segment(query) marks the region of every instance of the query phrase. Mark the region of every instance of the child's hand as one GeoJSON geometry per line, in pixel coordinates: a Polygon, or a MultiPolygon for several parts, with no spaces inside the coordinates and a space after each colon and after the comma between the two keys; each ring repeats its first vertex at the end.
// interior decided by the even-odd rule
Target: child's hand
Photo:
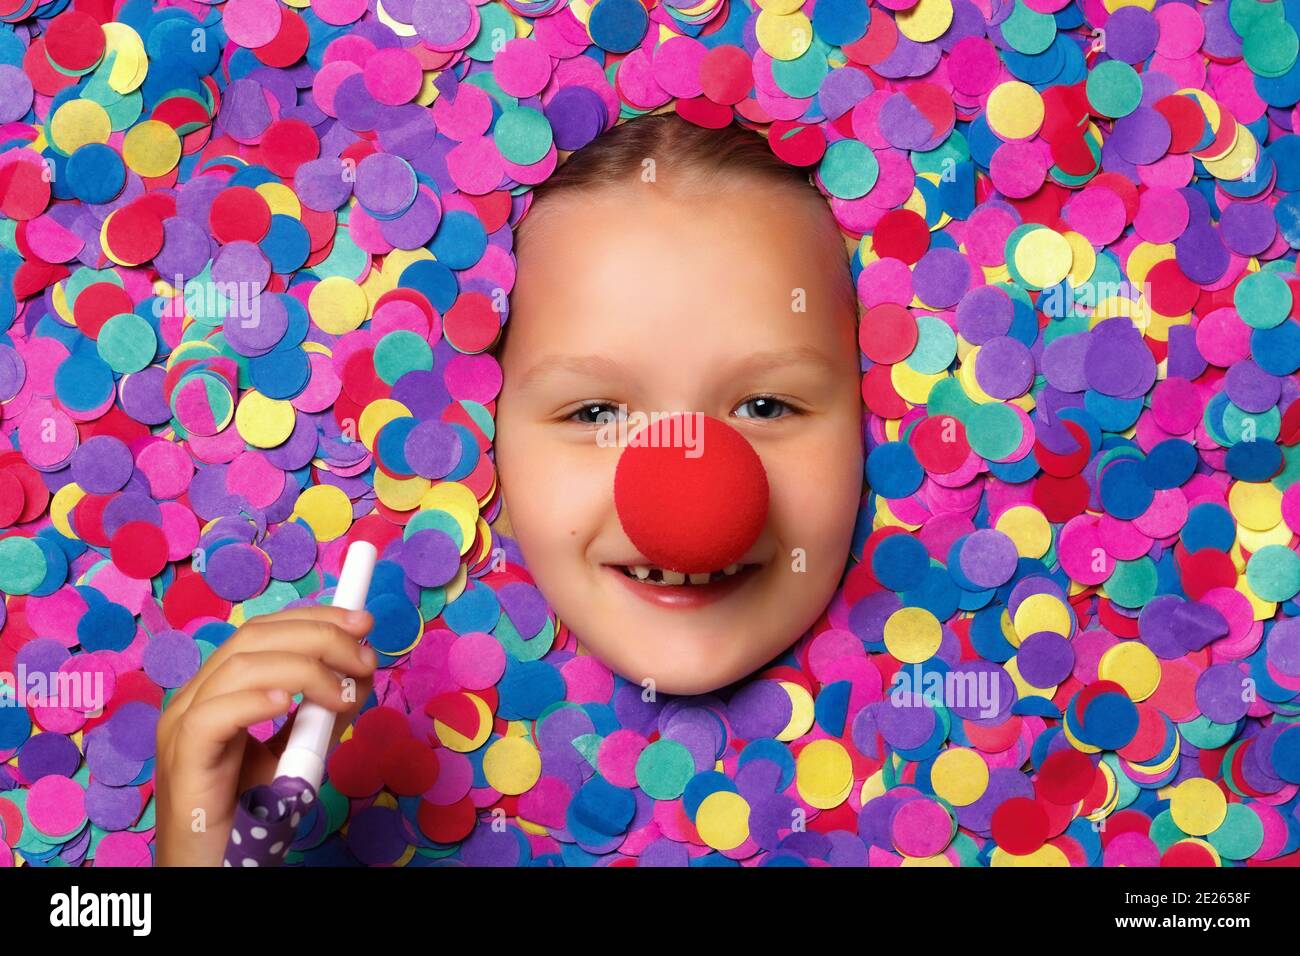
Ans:
{"type": "Polygon", "coordinates": [[[360,710],[371,691],[376,660],[373,650],[357,643],[373,626],[371,615],[323,605],[290,609],[250,619],[226,640],[169,702],[157,724],[156,805],[156,865],[221,866],[239,794],[255,784],[271,782],[292,721],[264,743],[247,734],[248,727],[287,712],[294,693],[336,712],[333,740],[337,740],[360,710]],[[355,679],[355,693],[344,694],[345,685],[333,671],[355,679]]]}

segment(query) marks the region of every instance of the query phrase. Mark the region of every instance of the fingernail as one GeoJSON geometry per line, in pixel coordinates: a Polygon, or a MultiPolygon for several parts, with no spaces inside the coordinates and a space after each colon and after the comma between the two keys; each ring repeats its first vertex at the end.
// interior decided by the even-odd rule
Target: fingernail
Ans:
{"type": "Polygon", "coordinates": [[[358,627],[366,625],[370,619],[369,613],[363,610],[353,610],[347,614],[345,620],[348,625],[354,627],[358,627]]]}
{"type": "Polygon", "coordinates": [[[281,689],[274,689],[267,691],[268,698],[277,706],[283,706],[288,703],[289,699],[288,693],[281,689]]]}
{"type": "Polygon", "coordinates": [[[364,666],[373,667],[377,662],[377,658],[375,653],[370,647],[362,645],[357,655],[364,666]]]}

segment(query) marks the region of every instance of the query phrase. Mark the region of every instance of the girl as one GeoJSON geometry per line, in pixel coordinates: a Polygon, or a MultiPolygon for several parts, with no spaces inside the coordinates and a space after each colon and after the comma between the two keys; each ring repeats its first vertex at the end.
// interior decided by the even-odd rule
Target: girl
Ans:
{"type": "MultiPolygon", "coordinates": [[[[495,527],[514,537],[538,586],[586,651],[631,681],[671,694],[701,694],[740,680],[782,654],[818,619],[842,578],[863,486],[862,411],[856,325],[857,303],[842,232],[808,174],[776,158],[760,134],[740,128],[704,129],[663,111],[619,125],[569,157],[536,192],[517,233],[518,278],[511,298],[510,334],[497,343],[505,380],[497,409],[496,457],[505,505],[495,527]],[[768,504],[760,529],[738,561],[690,574],[654,564],[631,540],[615,502],[614,477],[623,447],[602,439],[611,421],[632,414],[696,413],[724,423],[730,441],[751,447],[765,472],[768,504]]],[[[245,729],[285,713],[296,692],[336,711],[336,740],[369,697],[375,657],[355,642],[370,630],[370,616],[321,606],[263,615],[245,624],[226,640],[168,706],[158,726],[158,865],[219,865],[240,791],[270,779],[287,730],[261,744],[245,729]],[[358,683],[346,698],[335,671],[358,683]],[[206,813],[202,833],[191,826],[198,807],[206,813]]]]}
{"type": "Polygon", "coordinates": [[[777,158],[760,135],[737,127],[707,130],[666,111],[624,124],[580,150],[540,187],[516,234],[519,270],[501,355],[504,383],[497,410],[496,458],[512,532],[539,587],[584,647],[625,678],[673,694],[702,694],[743,678],[785,651],[824,610],[844,570],[862,487],[860,370],[856,340],[856,295],[839,226],[806,174],[777,158]],[[771,506],[760,534],[736,564],[690,575],[659,567],[637,551],[615,512],[614,474],[621,450],[602,440],[601,416],[669,414],[696,411],[733,425],[757,452],[767,476],[771,506]]]}

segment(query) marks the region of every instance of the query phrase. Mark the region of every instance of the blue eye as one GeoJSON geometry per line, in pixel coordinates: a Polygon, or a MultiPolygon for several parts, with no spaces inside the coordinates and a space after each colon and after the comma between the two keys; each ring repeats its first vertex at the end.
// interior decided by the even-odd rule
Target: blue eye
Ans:
{"type": "Polygon", "coordinates": [[[782,409],[794,413],[794,409],[786,402],[772,396],[757,396],[741,403],[736,409],[752,407],[755,413],[747,415],[743,414],[737,417],[752,418],[760,420],[774,420],[784,416],[780,413],[782,409]]]}
{"type": "Polygon", "coordinates": [[[619,413],[618,405],[612,402],[604,401],[590,401],[573,412],[567,419],[577,423],[587,425],[599,425],[611,420],[617,420],[619,413]]]}

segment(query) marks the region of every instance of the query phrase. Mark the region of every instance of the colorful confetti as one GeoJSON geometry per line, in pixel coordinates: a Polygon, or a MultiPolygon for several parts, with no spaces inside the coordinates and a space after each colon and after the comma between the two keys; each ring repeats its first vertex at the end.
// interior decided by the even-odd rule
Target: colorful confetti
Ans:
{"type": "Polygon", "coordinates": [[[1300,278],[1299,4],[1286,0],[808,0],[664,0],[227,0],[225,4],[0,0],[0,495],[0,800],[0,863],[52,866],[152,864],[155,723],[171,696],[248,617],[319,600],[334,584],[348,542],[369,539],[382,553],[369,603],[380,662],[374,696],[330,759],[320,802],[303,819],[288,862],[306,865],[1295,865],[1300,859],[1300,278]],[[779,662],[722,693],[653,700],[574,646],[494,521],[501,501],[490,449],[501,370],[493,356],[513,281],[512,230],[559,159],[617,124],[667,106],[697,125],[756,127],[783,161],[808,169],[850,239],[861,318],[868,485],[845,582],[820,620],[779,662]]]}

